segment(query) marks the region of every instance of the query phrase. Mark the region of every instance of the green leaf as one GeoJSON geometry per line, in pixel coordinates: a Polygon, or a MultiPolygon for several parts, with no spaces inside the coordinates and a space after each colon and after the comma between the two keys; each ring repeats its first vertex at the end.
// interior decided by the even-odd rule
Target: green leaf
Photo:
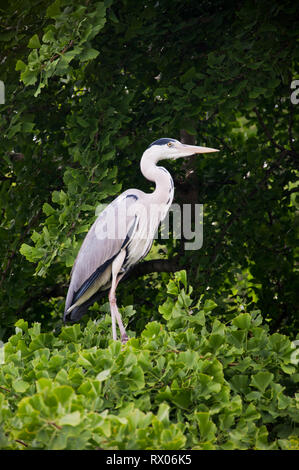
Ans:
{"type": "Polygon", "coordinates": [[[194,414],[200,433],[200,440],[203,441],[210,441],[214,439],[215,437],[216,427],[215,425],[210,418],[210,416],[209,412],[197,412],[194,414]]]}
{"type": "Polygon", "coordinates": [[[33,85],[36,83],[38,75],[36,71],[32,71],[27,67],[21,74],[21,79],[24,83],[26,86],[33,85]]]}
{"type": "Polygon", "coordinates": [[[245,375],[239,374],[241,375],[236,375],[231,379],[231,383],[234,389],[239,393],[243,393],[245,394],[248,389],[249,381],[249,379],[247,375],[245,375]]]}
{"type": "Polygon", "coordinates": [[[164,303],[158,307],[159,313],[161,313],[163,317],[165,320],[169,320],[171,318],[174,305],[173,302],[173,300],[168,297],[164,303]]]}
{"type": "Polygon", "coordinates": [[[211,299],[207,299],[205,302],[204,306],[203,307],[204,312],[207,312],[211,311],[217,307],[217,303],[216,303],[212,300],[211,299]]]}
{"type": "Polygon", "coordinates": [[[34,34],[30,39],[27,46],[29,48],[36,49],[41,47],[41,46],[38,35],[36,34],[34,34]]]}
{"type": "Polygon", "coordinates": [[[243,313],[239,315],[232,320],[232,324],[238,327],[238,328],[247,330],[250,328],[251,322],[251,316],[247,313],[243,313]]]}
{"type": "Polygon", "coordinates": [[[228,335],[228,341],[232,344],[238,348],[242,348],[244,344],[247,333],[244,331],[239,330],[237,331],[230,331],[228,335]]]}
{"type": "Polygon", "coordinates": [[[54,18],[60,14],[60,0],[57,0],[49,6],[46,11],[46,17],[50,18],[54,18]]]}
{"type": "Polygon", "coordinates": [[[179,290],[176,282],[172,280],[171,279],[168,283],[167,288],[167,293],[171,294],[176,295],[179,293],[179,290]]]}
{"type": "Polygon", "coordinates": [[[73,396],[74,392],[72,388],[68,386],[58,386],[60,387],[56,387],[53,391],[53,394],[57,397],[58,401],[62,406],[66,407],[70,405],[71,397],[73,396]]]}
{"type": "Polygon", "coordinates": [[[44,203],[43,206],[43,212],[48,216],[54,213],[55,211],[55,210],[50,204],[46,203],[44,203]]]}
{"type": "Polygon", "coordinates": [[[26,391],[29,387],[29,383],[26,382],[21,379],[17,379],[13,381],[12,384],[13,389],[18,393],[22,393],[26,392],[26,391]]]}
{"type": "Polygon", "coordinates": [[[24,71],[26,69],[26,65],[22,60],[18,59],[16,64],[15,69],[17,71],[24,71]]]}
{"type": "Polygon", "coordinates": [[[253,375],[251,381],[250,385],[251,385],[258,389],[259,391],[264,392],[273,380],[274,376],[272,373],[268,372],[258,372],[257,374],[253,375]]]}
{"type": "Polygon", "coordinates": [[[158,410],[157,417],[158,420],[165,424],[169,423],[169,413],[170,407],[165,403],[161,403],[158,410]]]}
{"type": "Polygon", "coordinates": [[[97,373],[96,379],[100,382],[105,381],[110,375],[110,369],[108,369],[101,371],[98,375],[97,373]]]}
{"type": "Polygon", "coordinates": [[[99,51],[95,50],[97,49],[90,48],[85,50],[80,54],[80,61],[83,62],[84,62],[95,59],[99,54],[99,51]]]}
{"type": "Polygon", "coordinates": [[[60,337],[65,340],[72,343],[75,342],[79,341],[78,340],[82,335],[81,329],[79,324],[77,324],[70,326],[66,326],[61,330],[60,337]]]}
{"type": "Polygon", "coordinates": [[[15,323],[15,327],[25,332],[29,331],[28,330],[28,322],[23,320],[24,319],[20,319],[15,323]]]}
{"type": "Polygon", "coordinates": [[[37,392],[41,392],[46,391],[52,389],[52,381],[49,379],[43,377],[38,380],[36,384],[37,392]]]}
{"type": "Polygon", "coordinates": [[[74,411],[74,412],[66,414],[60,418],[58,424],[61,426],[67,425],[72,426],[76,426],[80,424],[81,420],[81,415],[79,411],[74,411]]]}
{"type": "Polygon", "coordinates": [[[187,275],[186,270],[182,270],[175,273],[175,279],[179,282],[181,282],[184,286],[186,290],[187,288],[187,275]]]}
{"type": "Polygon", "coordinates": [[[264,94],[265,90],[264,88],[256,87],[249,93],[249,97],[253,99],[257,98],[258,97],[262,94],[264,94]]]}
{"type": "Polygon", "coordinates": [[[20,252],[23,256],[25,256],[28,261],[34,262],[38,260],[44,256],[45,252],[45,250],[41,248],[35,248],[24,243],[21,245],[20,252]]]}
{"type": "Polygon", "coordinates": [[[45,33],[42,38],[42,41],[45,43],[50,43],[55,41],[55,33],[52,26],[50,26],[48,30],[45,33]]]}

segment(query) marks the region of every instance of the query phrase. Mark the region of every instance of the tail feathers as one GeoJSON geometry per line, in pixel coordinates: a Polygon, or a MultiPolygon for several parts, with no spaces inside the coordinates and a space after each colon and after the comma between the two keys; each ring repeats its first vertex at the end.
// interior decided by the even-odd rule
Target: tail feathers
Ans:
{"type": "Polygon", "coordinates": [[[104,292],[98,292],[94,294],[94,295],[81,305],[78,306],[74,308],[69,312],[65,311],[63,319],[64,323],[74,323],[79,321],[85,313],[87,313],[88,309],[93,303],[101,298],[104,292]]]}
{"type": "Polygon", "coordinates": [[[85,307],[84,304],[83,305],[76,307],[70,312],[68,314],[67,310],[64,314],[64,318],[63,316],[64,323],[69,323],[78,322],[85,313],[87,312],[88,308],[89,307],[85,307]]]}

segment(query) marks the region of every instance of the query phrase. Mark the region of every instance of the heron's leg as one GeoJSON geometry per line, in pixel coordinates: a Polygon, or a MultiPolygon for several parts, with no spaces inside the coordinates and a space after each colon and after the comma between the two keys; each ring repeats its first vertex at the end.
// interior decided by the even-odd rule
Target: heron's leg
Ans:
{"type": "Polygon", "coordinates": [[[128,341],[128,337],[124,326],[122,322],[122,319],[117,307],[116,300],[115,303],[112,307],[113,311],[113,314],[117,320],[121,335],[121,341],[122,343],[126,343],[128,341]]]}
{"type": "Polygon", "coordinates": [[[108,298],[109,298],[110,308],[112,324],[112,334],[113,340],[117,340],[116,326],[116,322],[115,307],[116,303],[115,290],[112,289],[112,285],[111,287],[108,298]]]}
{"type": "Polygon", "coordinates": [[[114,301],[110,299],[110,295],[109,297],[110,307],[111,316],[112,326],[112,334],[113,340],[117,340],[116,323],[116,317],[114,309],[112,305],[112,301],[114,301]]]}
{"type": "Polygon", "coordinates": [[[115,320],[117,320],[121,335],[121,339],[122,343],[127,342],[128,338],[127,334],[122,322],[121,316],[118,310],[116,299],[116,290],[118,283],[123,276],[123,274],[119,275],[118,274],[125,258],[126,253],[123,249],[114,261],[113,260],[112,267],[112,281],[110,290],[109,295],[109,299],[112,321],[112,329],[113,339],[117,339],[116,330],[116,324],[115,320]]]}
{"type": "Polygon", "coordinates": [[[128,340],[128,338],[124,325],[123,325],[121,316],[118,310],[115,292],[118,283],[122,277],[124,275],[120,275],[115,281],[116,282],[112,282],[111,288],[109,293],[110,311],[111,309],[112,325],[113,339],[117,340],[116,332],[116,328],[115,319],[116,319],[120,330],[121,336],[121,342],[125,344],[128,340]]]}
{"type": "MultiPolygon", "coordinates": [[[[118,310],[117,304],[115,302],[115,313],[116,319],[118,323],[119,328],[121,335],[121,341],[122,343],[126,343],[128,340],[128,338],[124,325],[123,326],[121,315],[118,310]]],[[[123,276],[124,275],[119,275],[116,281],[116,288],[118,283],[123,276]]]]}

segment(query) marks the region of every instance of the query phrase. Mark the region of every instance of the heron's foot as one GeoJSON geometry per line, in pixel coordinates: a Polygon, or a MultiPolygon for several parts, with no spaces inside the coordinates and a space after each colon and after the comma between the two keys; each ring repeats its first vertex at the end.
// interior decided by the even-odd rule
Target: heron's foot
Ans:
{"type": "Polygon", "coordinates": [[[121,335],[121,342],[122,344],[126,344],[126,343],[128,340],[129,339],[126,333],[125,333],[121,335]]]}

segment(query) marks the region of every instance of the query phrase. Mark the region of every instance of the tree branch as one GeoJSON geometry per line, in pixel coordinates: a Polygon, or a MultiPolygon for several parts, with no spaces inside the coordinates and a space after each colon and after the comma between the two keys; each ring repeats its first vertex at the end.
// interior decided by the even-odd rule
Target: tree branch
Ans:
{"type": "Polygon", "coordinates": [[[174,272],[180,269],[179,264],[179,256],[175,256],[174,258],[170,259],[157,259],[153,260],[145,261],[134,266],[128,274],[128,277],[133,278],[137,278],[141,276],[155,272],[174,272]]]}
{"type": "Polygon", "coordinates": [[[74,42],[72,39],[61,51],[50,58],[50,62],[52,62],[58,58],[62,55],[69,49],[73,46],[74,42]]]}

